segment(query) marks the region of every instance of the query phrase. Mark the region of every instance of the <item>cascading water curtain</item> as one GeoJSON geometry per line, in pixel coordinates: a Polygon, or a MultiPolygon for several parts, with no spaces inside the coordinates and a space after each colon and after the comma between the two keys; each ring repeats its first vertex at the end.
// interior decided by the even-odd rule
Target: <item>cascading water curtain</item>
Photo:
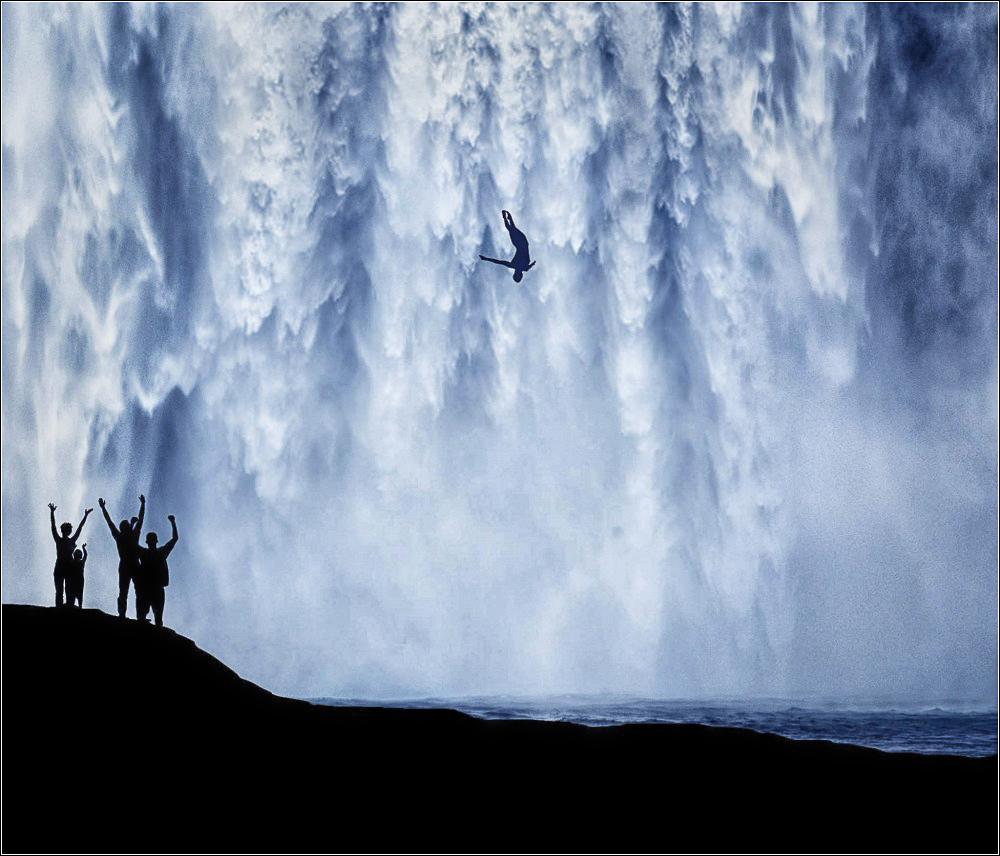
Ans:
{"type": "MultiPolygon", "coordinates": [[[[115,519],[136,513],[139,492],[149,496],[146,529],[165,535],[174,512],[182,537],[172,557],[165,621],[270,690],[299,695],[621,692],[661,697],[756,694],[963,697],[997,692],[997,5],[609,5],[3,4],[2,375],[3,600],[50,604],[53,554],[46,503],[73,522],[102,495],[115,519]],[[511,256],[500,209],[511,210],[538,263],[519,284],[478,255],[511,256]]],[[[115,548],[98,514],[88,524],[87,606],[115,610],[115,548]]]]}

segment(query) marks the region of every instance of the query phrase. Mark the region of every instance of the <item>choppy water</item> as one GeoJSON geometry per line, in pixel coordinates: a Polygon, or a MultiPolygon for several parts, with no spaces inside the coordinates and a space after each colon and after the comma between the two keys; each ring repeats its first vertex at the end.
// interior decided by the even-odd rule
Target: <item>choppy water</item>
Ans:
{"type": "Polygon", "coordinates": [[[795,702],[777,699],[757,700],[751,702],[663,700],[612,697],[560,696],[556,697],[511,699],[495,697],[453,699],[441,698],[399,700],[313,699],[315,703],[337,706],[386,706],[410,708],[448,708],[486,719],[570,722],[590,726],[609,726],[629,724],[685,723],[744,728],[794,739],[825,740],[879,749],[885,751],[982,757],[998,753],[998,714],[995,705],[946,701],[933,704],[875,705],[795,702]]]}

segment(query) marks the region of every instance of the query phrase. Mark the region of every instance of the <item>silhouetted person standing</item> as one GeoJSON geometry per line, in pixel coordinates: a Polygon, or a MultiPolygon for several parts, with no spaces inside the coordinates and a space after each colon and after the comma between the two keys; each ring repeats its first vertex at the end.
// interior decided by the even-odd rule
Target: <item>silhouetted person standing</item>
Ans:
{"type": "Polygon", "coordinates": [[[99,498],[99,505],[115,541],[119,556],[119,594],[117,604],[119,617],[125,618],[129,586],[135,575],[138,564],[139,541],[145,509],[145,496],[140,494],[140,506],[139,515],[130,521],[124,520],[120,521],[120,528],[116,528],[108,512],[103,498],[99,498]]]}
{"type": "Polygon", "coordinates": [[[66,579],[66,599],[69,606],[77,605],[82,608],[85,566],[88,556],[86,542],[81,548],[74,551],[72,564],[70,572],[66,579]]]}
{"type": "Polygon", "coordinates": [[[536,263],[530,260],[528,242],[525,235],[515,225],[511,215],[508,211],[502,210],[502,216],[504,224],[508,231],[511,241],[515,248],[515,254],[510,262],[481,255],[479,259],[514,269],[513,280],[518,283],[523,279],[523,274],[536,263]]]}
{"type": "Polygon", "coordinates": [[[73,569],[73,553],[78,539],[89,515],[94,509],[86,509],[83,517],[75,533],[71,535],[72,527],[67,521],[60,526],[60,532],[56,529],[55,515],[56,505],[49,503],[52,536],[55,542],[57,555],[54,570],[54,579],[56,594],[56,607],[62,607],[64,586],[73,569]]]}
{"type": "Polygon", "coordinates": [[[165,588],[169,583],[169,574],[167,558],[178,540],[178,534],[174,515],[168,515],[172,530],[172,538],[162,546],[157,547],[157,533],[149,533],[146,537],[147,547],[138,547],[139,559],[139,568],[135,579],[136,585],[137,617],[141,622],[146,620],[148,609],[152,608],[156,625],[161,627],[165,600],[165,588]]]}

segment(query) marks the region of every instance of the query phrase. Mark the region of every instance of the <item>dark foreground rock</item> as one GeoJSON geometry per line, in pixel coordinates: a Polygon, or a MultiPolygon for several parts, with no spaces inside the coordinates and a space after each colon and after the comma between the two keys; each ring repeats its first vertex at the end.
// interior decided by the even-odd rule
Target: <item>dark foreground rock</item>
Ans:
{"type": "Polygon", "coordinates": [[[3,605],[3,852],[616,851],[995,852],[997,847],[997,759],[898,755],[817,741],[795,741],[736,729],[667,725],[590,728],[568,724],[482,721],[451,711],[321,707],[277,697],[247,682],[181,635],[95,612],[3,605]]]}

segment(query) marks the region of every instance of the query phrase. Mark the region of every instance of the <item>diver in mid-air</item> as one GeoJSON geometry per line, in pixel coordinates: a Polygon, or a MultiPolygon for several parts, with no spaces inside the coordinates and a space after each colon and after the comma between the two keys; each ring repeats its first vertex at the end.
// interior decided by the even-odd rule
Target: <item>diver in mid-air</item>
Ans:
{"type": "Polygon", "coordinates": [[[515,225],[509,211],[503,210],[502,214],[503,220],[515,249],[514,257],[509,261],[492,258],[480,255],[480,259],[513,269],[513,280],[519,283],[522,279],[523,273],[533,267],[535,262],[530,260],[528,242],[525,235],[515,225]]]}

